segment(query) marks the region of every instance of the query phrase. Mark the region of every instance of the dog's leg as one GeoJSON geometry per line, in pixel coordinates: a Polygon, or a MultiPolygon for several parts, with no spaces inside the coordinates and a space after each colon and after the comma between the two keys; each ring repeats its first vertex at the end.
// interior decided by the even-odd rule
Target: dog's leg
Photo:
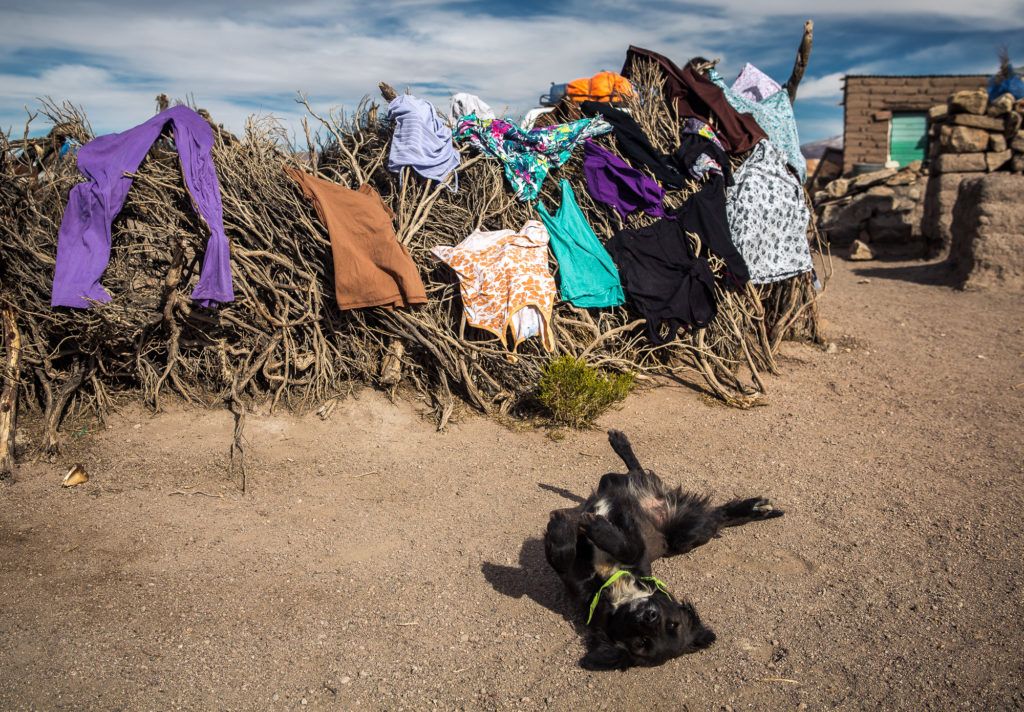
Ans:
{"type": "Polygon", "coordinates": [[[666,542],[666,556],[673,556],[686,553],[706,543],[718,535],[721,526],[721,520],[716,511],[711,511],[702,508],[698,508],[679,513],[664,527],[663,532],[666,542]]]}
{"type": "Polygon", "coordinates": [[[735,499],[717,508],[720,513],[723,527],[739,526],[750,522],[764,520],[783,516],[783,510],[775,509],[770,501],[765,498],[748,498],[746,499],[735,499]]]}
{"type": "Polygon", "coordinates": [[[551,515],[544,538],[545,554],[549,563],[556,572],[564,578],[570,572],[576,556],[576,545],[578,522],[578,515],[564,510],[555,510],[551,515]]]}
{"type": "Polygon", "coordinates": [[[643,472],[643,469],[633,450],[630,442],[627,436],[621,430],[608,430],[609,442],[613,450],[623,461],[629,471],[643,472]]]}
{"type": "Polygon", "coordinates": [[[593,544],[607,553],[615,560],[625,565],[635,565],[643,558],[645,547],[641,533],[632,520],[628,520],[623,527],[616,526],[607,517],[590,513],[584,513],[580,518],[580,527],[586,536],[593,544]]]}

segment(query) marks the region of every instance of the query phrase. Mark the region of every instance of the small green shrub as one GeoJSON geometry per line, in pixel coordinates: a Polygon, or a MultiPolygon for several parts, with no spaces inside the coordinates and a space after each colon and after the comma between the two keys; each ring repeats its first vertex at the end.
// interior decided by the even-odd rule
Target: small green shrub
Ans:
{"type": "Polygon", "coordinates": [[[614,404],[627,396],[634,382],[634,374],[606,374],[587,364],[584,360],[566,355],[552,360],[544,367],[539,386],[539,401],[555,422],[576,428],[585,427],[614,404]]]}

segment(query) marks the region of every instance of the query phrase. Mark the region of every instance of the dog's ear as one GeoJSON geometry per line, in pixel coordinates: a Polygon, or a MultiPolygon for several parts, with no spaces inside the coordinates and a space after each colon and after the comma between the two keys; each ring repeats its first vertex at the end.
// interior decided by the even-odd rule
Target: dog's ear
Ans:
{"type": "Polygon", "coordinates": [[[691,644],[697,649],[704,649],[709,647],[716,641],[717,637],[715,633],[711,629],[701,626],[691,644]]]}
{"type": "Polygon", "coordinates": [[[683,601],[679,605],[680,610],[690,619],[690,624],[694,627],[695,633],[690,645],[693,650],[699,650],[707,648],[714,643],[717,637],[715,633],[704,625],[692,604],[687,601],[683,601]]]}
{"type": "Polygon", "coordinates": [[[630,656],[625,650],[607,641],[600,641],[594,645],[580,661],[580,665],[585,669],[595,671],[623,669],[629,666],[630,656]]]}

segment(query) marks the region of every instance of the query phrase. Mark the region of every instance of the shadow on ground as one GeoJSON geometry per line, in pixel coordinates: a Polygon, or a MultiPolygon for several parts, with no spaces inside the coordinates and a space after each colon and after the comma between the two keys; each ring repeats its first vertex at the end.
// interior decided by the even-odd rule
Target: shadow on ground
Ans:
{"type": "Polygon", "coordinates": [[[958,281],[948,262],[942,261],[911,264],[904,263],[893,266],[877,266],[854,269],[853,273],[860,277],[887,279],[911,282],[920,284],[953,287],[958,286],[958,281]]]}
{"type": "Polygon", "coordinates": [[[576,620],[576,612],[555,572],[551,569],[545,558],[543,541],[538,538],[530,538],[524,542],[520,551],[518,567],[508,566],[488,562],[484,562],[481,566],[482,573],[490,585],[499,593],[514,598],[527,597],[543,607],[559,615],[575,626],[576,620]]]}

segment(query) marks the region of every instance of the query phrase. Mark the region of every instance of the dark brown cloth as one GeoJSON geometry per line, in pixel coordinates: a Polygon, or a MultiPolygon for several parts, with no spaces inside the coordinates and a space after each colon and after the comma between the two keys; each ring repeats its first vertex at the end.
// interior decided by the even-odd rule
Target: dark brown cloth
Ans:
{"type": "Polygon", "coordinates": [[[376,306],[403,307],[427,303],[427,298],[417,268],[403,245],[397,241],[392,223],[393,215],[372,187],[364,184],[357,191],[294,169],[286,168],[286,173],[299,184],[304,194],[314,205],[321,221],[328,230],[332,249],[336,298],[341,310],[376,306]]]}
{"type": "Polygon", "coordinates": [[[652,60],[659,65],[665,76],[665,91],[667,100],[674,103],[680,117],[694,116],[714,125],[723,139],[728,151],[734,154],[746,152],[768,137],[750,113],[738,113],[728,102],[720,88],[688,66],[684,69],[678,68],[671,60],[651,50],[630,46],[621,75],[632,80],[633,63],[637,60],[652,60]]]}

